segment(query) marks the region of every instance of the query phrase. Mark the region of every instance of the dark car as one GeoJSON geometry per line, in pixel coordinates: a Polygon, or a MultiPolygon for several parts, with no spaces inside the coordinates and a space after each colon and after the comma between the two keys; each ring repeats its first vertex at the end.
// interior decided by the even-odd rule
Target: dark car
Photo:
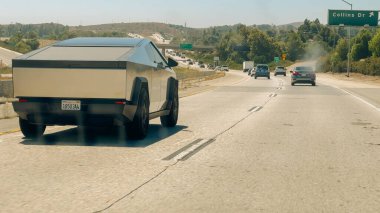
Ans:
{"type": "Polygon", "coordinates": [[[286,68],[282,66],[277,66],[274,71],[274,76],[281,75],[287,76],[286,75],[286,68]]]}
{"type": "Polygon", "coordinates": [[[317,85],[316,84],[316,75],[312,67],[302,66],[298,66],[300,67],[294,67],[296,68],[292,71],[290,72],[292,73],[291,78],[291,85],[293,86],[297,83],[309,83],[313,86],[317,85]]]}
{"type": "Polygon", "coordinates": [[[269,80],[270,78],[269,66],[266,64],[258,64],[255,69],[254,76],[256,80],[258,76],[259,77],[267,77],[269,80]]]}

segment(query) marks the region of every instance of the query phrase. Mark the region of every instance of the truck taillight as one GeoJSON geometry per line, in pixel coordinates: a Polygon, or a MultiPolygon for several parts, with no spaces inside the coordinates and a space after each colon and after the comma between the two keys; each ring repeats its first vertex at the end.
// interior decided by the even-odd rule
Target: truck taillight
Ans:
{"type": "Polygon", "coordinates": [[[19,99],[19,102],[22,103],[28,102],[28,100],[26,99],[19,99]]]}
{"type": "Polygon", "coordinates": [[[127,103],[124,101],[116,101],[115,104],[121,105],[125,105],[127,103]]]}
{"type": "Polygon", "coordinates": [[[301,74],[298,72],[294,72],[293,75],[295,76],[299,76],[301,74]]]}

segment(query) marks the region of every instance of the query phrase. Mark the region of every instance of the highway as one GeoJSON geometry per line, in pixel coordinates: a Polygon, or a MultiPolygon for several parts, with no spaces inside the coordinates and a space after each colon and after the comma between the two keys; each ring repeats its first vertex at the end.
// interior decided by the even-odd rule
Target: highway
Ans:
{"type": "Polygon", "coordinates": [[[329,79],[317,79],[317,86],[303,85],[291,86],[289,77],[273,77],[269,80],[264,78],[253,79],[241,72],[229,72],[240,79],[236,81],[218,85],[205,92],[185,97],[180,99],[180,115],[178,126],[172,130],[160,127],[158,119],[152,120],[148,138],[140,141],[126,141],[122,131],[98,129],[86,131],[73,127],[49,127],[42,140],[25,140],[20,132],[0,135],[0,212],[239,212],[377,212],[380,208],[380,112],[378,96],[373,94],[380,94],[380,87],[363,87],[352,82],[344,83],[329,79]]]}
{"type": "Polygon", "coordinates": [[[10,67],[12,66],[12,59],[17,57],[23,54],[19,53],[0,47],[0,62],[1,62],[0,66],[5,66],[3,65],[10,67]]]}

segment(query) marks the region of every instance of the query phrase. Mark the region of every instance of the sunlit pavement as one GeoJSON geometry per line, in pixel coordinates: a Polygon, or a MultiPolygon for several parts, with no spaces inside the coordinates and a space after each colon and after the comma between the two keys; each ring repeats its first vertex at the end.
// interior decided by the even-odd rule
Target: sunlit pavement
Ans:
{"type": "Polygon", "coordinates": [[[366,104],[355,96],[332,86],[325,82],[313,87],[309,85],[290,86],[289,77],[273,77],[269,80],[264,78],[249,78],[234,84],[222,85],[209,91],[180,99],[180,121],[175,129],[162,129],[157,118],[151,122],[149,137],[141,141],[127,141],[122,130],[82,129],[74,127],[54,127],[40,140],[24,140],[20,132],[0,136],[0,208],[2,212],[39,212],[43,211],[62,212],[91,212],[98,211],[121,212],[316,212],[376,212],[380,207],[378,202],[380,195],[380,145],[380,115],[376,107],[371,107],[371,100],[366,104]]]}

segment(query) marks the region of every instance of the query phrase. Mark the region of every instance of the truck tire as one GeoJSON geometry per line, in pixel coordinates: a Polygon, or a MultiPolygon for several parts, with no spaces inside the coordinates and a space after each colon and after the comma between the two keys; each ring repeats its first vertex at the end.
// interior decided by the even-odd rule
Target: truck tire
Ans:
{"type": "Polygon", "coordinates": [[[127,124],[127,134],[128,138],[133,139],[144,139],[146,136],[148,132],[149,122],[149,98],[147,90],[144,88],[142,88],[139,95],[137,110],[133,120],[131,123],[127,124]]]}
{"type": "Polygon", "coordinates": [[[169,115],[163,116],[160,117],[160,119],[162,126],[167,127],[172,127],[176,126],[178,118],[179,108],[178,87],[175,87],[173,92],[174,92],[173,98],[171,106],[169,115]]]}
{"type": "Polygon", "coordinates": [[[46,128],[46,125],[31,124],[28,120],[26,120],[19,118],[19,124],[21,131],[26,138],[37,138],[42,136],[46,128]]]}

